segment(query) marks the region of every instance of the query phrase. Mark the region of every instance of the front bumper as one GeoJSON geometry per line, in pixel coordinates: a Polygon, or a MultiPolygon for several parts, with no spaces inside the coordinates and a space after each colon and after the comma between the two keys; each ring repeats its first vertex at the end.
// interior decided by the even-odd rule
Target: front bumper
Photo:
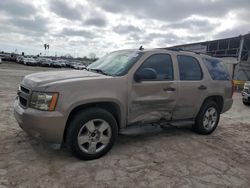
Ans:
{"type": "Polygon", "coordinates": [[[56,111],[50,112],[46,111],[42,111],[30,108],[25,108],[27,109],[22,108],[19,104],[18,99],[16,99],[14,103],[14,115],[20,127],[26,132],[30,135],[36,138],[41,139],[48,142],[61,144],[63,140],[63,136],[64,130],[66,123],[65,117],[61,113],[56,111]]]}
{"type": "Polygon", "coordinates": [[[250,102],[250,93],[242,92],[242,97],[243,95],[242,101],[246,102],[250,102]]]}

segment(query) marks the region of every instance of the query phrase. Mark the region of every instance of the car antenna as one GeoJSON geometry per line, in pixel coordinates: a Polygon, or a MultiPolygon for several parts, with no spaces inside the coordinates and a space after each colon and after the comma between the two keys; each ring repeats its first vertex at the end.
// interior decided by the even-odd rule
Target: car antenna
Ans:
{"type": "Polygon", "coordinates": [[[144,50],[143,46],[140,46],[139,50],[144,50]]]}

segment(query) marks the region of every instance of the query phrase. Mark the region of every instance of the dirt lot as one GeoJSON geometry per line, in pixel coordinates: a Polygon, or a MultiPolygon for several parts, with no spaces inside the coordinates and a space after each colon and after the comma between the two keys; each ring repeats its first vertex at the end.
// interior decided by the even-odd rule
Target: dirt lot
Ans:
{"type": "Polygon", "coordinates": [[[73,157],[64,149],[59,149],[53,146],[33,139],[20,129],[13,116],[13,102],[16,95],[18,83],[22,80],[23,76],[34,72],[48,70],[48,68],[30,67],[14,64],[4,63],[0,65],[0,188],[5,187],[199,187],[250,187],[250,107],[242,105],[240,94],[234,94],[234,101],[233,108],[222,116],[218,128],[212,135],[206,136],[197,135],[188,128],[177,128],[171,127],[166,130],[162,130],[158,127],[144,127],[140,129],[136,129],[118,137],[118,140],[113,149],[105,156],[100,159],[92,161],[80,161],[73,157]]]}

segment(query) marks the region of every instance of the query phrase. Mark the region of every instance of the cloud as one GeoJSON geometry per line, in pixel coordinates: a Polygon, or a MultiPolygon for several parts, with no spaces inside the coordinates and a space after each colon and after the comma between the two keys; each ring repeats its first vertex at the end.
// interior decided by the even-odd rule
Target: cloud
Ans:
{"type": "Polygon", "coordinates": [[[16,27],[19,27],[17,28],[22,29],[29,32],[30,31],[36,32],[43,33],[47,32],[47,20],[44,18],[40,17],[37,17],[29,19],[27,18],[13,18],[9,19],[9,22],[16,27]]]}
{"type": "Polygon", "coordinates": [[[89,26],[104,27],[107,25],[107,21],[103,18],[97,17],[93,17],[91,18],[90,18],[86,20],[85,19],[84,25],[89,26]]]}
{"type": "Polygon", "coordinates": [[[103,9],[109,12],[115,13],[119,13],[123,14],[132,15],[139,18],[148,18],[169,21],[184,19],[192,15],[199,15],[213,17],[217,17],[225,15],[229,10],[236,9],[244,7],[247,11],[250,7],[249,0],[234,0],[230,1],[224,0],[177,0],[173,1],[155,0],[144,0],[143,2],[139,1],[129,0],[123,1],[125,0],[94,0],[96,5],[100,5],[103,9]]]}
{"type": "Polygon", "coordinates": [[[95,37],[95,35],[89,31],[83,30],[84,29],[76,30],[72,29],[64,28],[61,33],[62,35],[69,36],[77,36],[89,39],[93,39],[91,38],[95,37]]]}
{"type": "Polygon", "coordinates": [[[165,29],[182,29],[189,30],[195,32],[207,32],[212,30],[218,26],[220,24],[216,23],[212,23],[207,20],[191,19],[185,19],[167,25],[162,28],[165,29]]]}
{"type": "Polygon", "coordinates": [[[17,1],[11,0],[2,0],[0,3],[0,10],[4,11],[5,12],[9,15],[14,16],[19,16],[26,17],[35,14],[36,10],[35,7],[30,4],[25,3],[17,1]]]}
{"type": "Polygon", "coordinates": [[[214,39],[218,39],[227,38],[233,37],[246,34],[249,33],[250,33],[250,24],[246,25],[243,25],[239,27],[222,31],[218,33],[214,36],[214,39]]]}
{"type": "Polygon", "coordinates": [[[21,2],[17,2],[13,0],[1,0],[0,3],[0,12],[1,10],[7,13],[8,15],[15,16],[27,17],[31,15],[35,14],[36,10],[34,6],[33,5],[21,2]]]}
{"type": "Polygon", "coordinates": [[[69,2],[67,3],[66,1],[52,0],[49,5],[50,6],[50,10],[56,14],[60,17],[65,18],[69,20],[81,20],[82,18],[82,11],[85,9],[80,5],[78,5],[74,7],[70,5],[73,4],[69,2]]]}
{"type": "Polygon", "coordinates": [[[131,25],[118,25],[114,27],[113,30],[115,32],[119,34],[126,34],[133,33],[137,33],[141,32],[141,29],[138,27],[131,25]]]}
{"type": "Polygon", "coordinates": [[[51,52],[71,53],[76,51],[83,56],[93,52],[101,55],[114,50],[124,48],[137,48],[142,44],[145,48],[173,46],[174,45],[236,36],[240,34],[248,33],[250,29],[249,14],[250,5],[249,0],[167,0],[146,0],[142,1],[126,0],[88,0],[84,1],[78,0],[73,1],[67,0],[41,0],[37,1],[25,0],[0,0],[0,45],[5,44],[28,46],[27,50],[38,47],[45,42],[51,45],[51,52]]]}

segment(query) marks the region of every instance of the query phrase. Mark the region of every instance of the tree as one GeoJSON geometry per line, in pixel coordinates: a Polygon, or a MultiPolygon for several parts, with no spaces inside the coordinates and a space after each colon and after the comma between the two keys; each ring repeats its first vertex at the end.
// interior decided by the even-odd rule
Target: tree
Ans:
{"type": "Polygon", "coordinates": [[[49,46],[50,48],[49,44],[44,44],[45,52],[45,56],[46,54],[46,49],[50,50],[49,49],[49,46]]]}

